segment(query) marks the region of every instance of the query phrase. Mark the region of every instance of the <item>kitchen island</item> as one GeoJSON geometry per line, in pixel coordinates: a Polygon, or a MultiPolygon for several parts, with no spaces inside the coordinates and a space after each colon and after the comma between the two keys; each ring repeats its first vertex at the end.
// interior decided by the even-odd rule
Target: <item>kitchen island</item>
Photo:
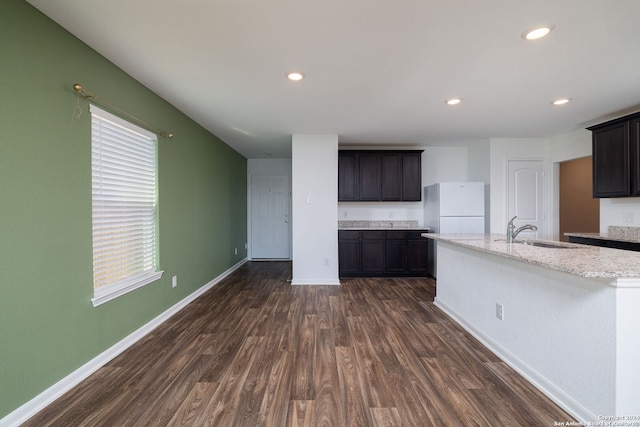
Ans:
{"type": "Polygon", "coordinates": [[[566,410],[582,421],[596,423],[605,421],[605,417],[639,417],[630,421],[640,425],[640,253],[599,247],[556,242],[547,247],[539,247],[517,243],[507,244],[504,235],[455,235],[423,234],[437,241],[438,251],[437,265],[438,273],[435,304],[455,320],[566,410]]]}

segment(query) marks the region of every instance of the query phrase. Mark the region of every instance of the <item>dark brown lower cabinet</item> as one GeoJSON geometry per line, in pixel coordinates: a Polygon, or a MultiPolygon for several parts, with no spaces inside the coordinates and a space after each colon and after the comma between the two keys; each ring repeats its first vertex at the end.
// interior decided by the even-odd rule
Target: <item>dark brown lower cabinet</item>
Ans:
{"type": "Polygon", "coordinates": [[[422,277],[427,275],[428,240],[421,236],[426,230],[407,231],[403,230],[339,230],[339,273],[341,277],[422,277]]]}
{"type": "Polygon", "coordinates": [[[569,236],[569,243],[575,243],[596,246],[618,249],[628,250],[633,251],[640,251],[640,243],[627,241],[609,240],[594,238],[583,237],[573,236],[569,236]]]}
{"type": "Polygon", "coordinates": [[[386,264],[385,272],[396,274],[403,274],[406,272],[407,260],[407,244],[406,231],[387,231],[386,250],[386,264]]]}
{"type": "Polygon", "coordinates": [[[362,231],[362,272],[368,275],[374,275],[383,273],[385,268],[385,231],[362,231]]]}
{"type": "Polygon", "coordinates": [[[361,233],[359,231],[345,230],[343,231],[339,231],[339,267],[340,271],[347,275],[359,275],[362,271],[362,246],[360,237],[361,233]]]}
{"type": "Polygon", "coordinates": [[[407,271],[409,275],[418,277],[427,276],[428,252],[429,241],[423,237],[419,236],[410,236],[407,241],[407,271]]]}

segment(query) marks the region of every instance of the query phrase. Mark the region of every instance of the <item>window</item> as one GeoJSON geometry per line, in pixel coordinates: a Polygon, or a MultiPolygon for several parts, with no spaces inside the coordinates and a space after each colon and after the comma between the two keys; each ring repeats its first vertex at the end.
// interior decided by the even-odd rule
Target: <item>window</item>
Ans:
{"type": "Polygon", "coordinates": [[[158,271],[157,230],[157,136],[91,104],[90,109],[92,120],[92,203],[93,259],[94,307],[161,278],[163,271],[158,271]]]}

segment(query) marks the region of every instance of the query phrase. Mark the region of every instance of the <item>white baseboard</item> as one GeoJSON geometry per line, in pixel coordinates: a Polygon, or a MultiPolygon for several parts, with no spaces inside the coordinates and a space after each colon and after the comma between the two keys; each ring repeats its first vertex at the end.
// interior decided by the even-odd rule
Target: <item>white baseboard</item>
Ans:
{"type": "Polygon", "coordinates": [[[315,280],[298,280],[294,279],[291,281],[291,285],[295,286],[296,285],[340,285],[340,281],[336,279],[337,280],[329,280],[325,279],[315,280]]]}
{"type": "Polygon", "coordinates": [[[602,421],[594,414],[548,379],[541,374],[491,337],[483,333],[457,315],[457,313],[447,305],[438,300],[436,296],[434,304],[479,341],[486,347],[531,383],[538,389],[558,405],[579,421],[585,423],[597,423],[602,421]]]}
{"type": "Polygon", "coordinates": [[[0,420],[0,427],[16,427],[30,418],[75,386],[127,349],[194,300],[203,294],[247,262],[245,258],[215,278],[144,325],[120,341],[33,398],[0,420]]]}

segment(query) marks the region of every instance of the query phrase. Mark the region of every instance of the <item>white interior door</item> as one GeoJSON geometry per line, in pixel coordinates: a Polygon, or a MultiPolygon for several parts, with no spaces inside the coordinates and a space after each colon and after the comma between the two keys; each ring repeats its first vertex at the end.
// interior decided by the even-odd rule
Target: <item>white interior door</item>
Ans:
{"type": "Polygon", "coordinates": [[[254,175],[251,179],[251,255],[252,259],[290,259],[290,200],[289,177],[285,175],[254,175]]]}
{"type": "Polygon", "coordinates": [[[544,165],[542,160],[508,160],[507,163],[507,211],[507,221],[514,216],[518,216],[514,223],[517,228],[526,224],[530,224],[534,225],[538,228],[537,232],[526,230],[521,233],[518,237],[527,238],[536,238],[539,236],[544,236],[543,228],[544,222],[544,198],[543,200],[544,165]]]}

